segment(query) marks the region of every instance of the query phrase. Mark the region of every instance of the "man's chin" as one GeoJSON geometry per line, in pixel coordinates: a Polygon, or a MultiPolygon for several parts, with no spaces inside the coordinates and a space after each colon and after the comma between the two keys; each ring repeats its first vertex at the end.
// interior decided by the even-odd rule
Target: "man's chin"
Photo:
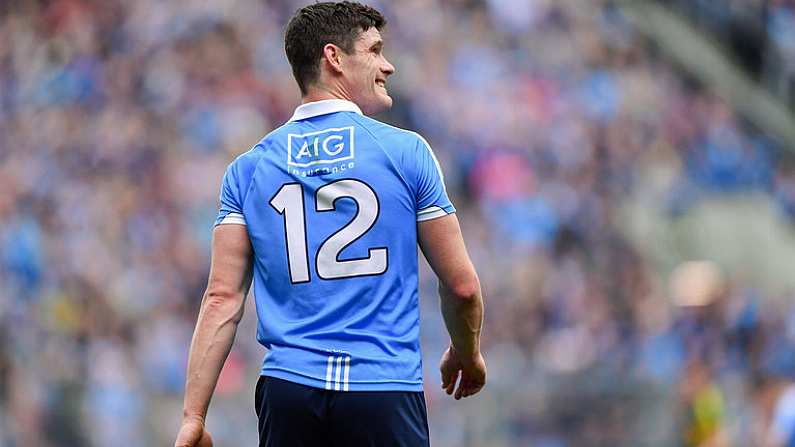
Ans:
{"type": "Polygon", "coordinates": [[[392,98],[388,95],[384,94],[379,96],[378,101],[374,101],[364,107],[361,107],[363,112],[367,115],[377,114],[386,110],[392,107],[393,103],[392,98]]]}

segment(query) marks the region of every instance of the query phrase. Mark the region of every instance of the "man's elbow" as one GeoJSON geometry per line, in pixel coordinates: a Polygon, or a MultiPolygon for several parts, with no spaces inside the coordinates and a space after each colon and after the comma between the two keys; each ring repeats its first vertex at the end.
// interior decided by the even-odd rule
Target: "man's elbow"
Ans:
{"type": "Polygon", "coordinates": [[[451,297],[457,300],[466,302],[474,300],[479,297],[481,292],[479,280],[476,274],[472,274],[465,278],[458,279],[450,284],[441,286],[446,289],[451,297]]]}
{"type": "Polygon", "coordinates": [[[235,323],[239,322],[242,317],[243,303],[245,297],[239,292],[223,288],[208,288],[205,294],[203,305],[203,312],[209,316],[213,316],[218,317],[224,320],[230,319],[235,323]]]}

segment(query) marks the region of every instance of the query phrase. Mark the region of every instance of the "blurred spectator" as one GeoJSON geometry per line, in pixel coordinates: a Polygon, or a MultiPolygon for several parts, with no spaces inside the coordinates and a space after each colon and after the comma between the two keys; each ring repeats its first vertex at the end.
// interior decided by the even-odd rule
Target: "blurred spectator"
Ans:
{"type": "MultiPolygon", "coordinates": [[[[697,265],[695,278],[676,291],[665,288],[667,269],[625,235],[625,203],[634,197],[662,218],[683,216],[704,198],[758,192],[795,216],[795,178],[776,144],[752,128],[719,99],[695,86],[659,56],[609,1],[409,0],[377,3],[389,19],[386,50],[398,69],[390,87],[397,107],[380,118],[427,134],[441,162],[487,297],[484,349],[494,378],[481,397],[463,404],[446,399],[438,388],[434,360],[446,344],[428,271],[422,279],[427,392],[434,445],[476,446],[661,445],[756,445],[791,442],[791,395],[768,386],[774,376],[766,365],[793,347],[794,337],[780,329],[795,312],[791,299],[779,299],[744,277],[697,265]],[[769,394],[779,407],[766,413],[761,403],[769,394]]],[[[224,166],[289,117],[299,99],[282,49],[284,20],[304,1],[276,0],[263,4],[237,0],[197,2],[62,0],[0,3],[0,405],[0,446],[114,445],[120,437],[135,445],[169,445],[179,421],[187,350],[207,272],[210,232],[224,166]]],[[[254,414],[231,411],[250,401],[261,355],[248,311],[211,409],[209,425],[219,445],[244,445],[256,438],[254,414]]],[[[777,1],[771,30],[785,48],[788,1],[777,1]]]]}

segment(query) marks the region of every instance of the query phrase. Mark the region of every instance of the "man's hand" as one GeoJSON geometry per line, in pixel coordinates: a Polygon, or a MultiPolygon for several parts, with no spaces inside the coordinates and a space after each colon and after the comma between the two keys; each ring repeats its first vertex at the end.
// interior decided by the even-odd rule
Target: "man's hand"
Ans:
{"type": "Polygon", "coordinates": [[[453,347],[451,345],[443,355],[441,360],[440,367],[442,382],[442,387],[448,395],[452,395],[455,390],[455,400],[473,395],[479,392],[485,384],[486,378],[486,366],[482,355],[478,352],[474,358],[470,359],[460,359],[453,347]],[[461,375],[457,390],[456,387],[456,382],[459,377],[459,371],[461,375]]]}
{"type": "Polygon", "coordinates": [[[186,419],[183,422],[175,443],[175,447],[213,447],[212,439],[209,432],[205,429],[203,421],[195,419],[186,419]]]}

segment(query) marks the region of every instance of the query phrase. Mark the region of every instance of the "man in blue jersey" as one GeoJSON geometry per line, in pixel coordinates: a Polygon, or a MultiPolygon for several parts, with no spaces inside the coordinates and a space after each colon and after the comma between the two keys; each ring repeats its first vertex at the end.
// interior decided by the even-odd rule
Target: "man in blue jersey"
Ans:
{"type": "Polygon", "coordinates": [[[257,339],[267,348],[255,397],[261,446],[429,446],[420,354],[417,255],[418,243],[439,279],[442,313],[452,341],[440,363],[442,387],[457,399],[477,393],[485,383],[486,368],[479,347],[483,308],[478,278],[465,249],[455,211],[445,191],[441,169],[427,142],[419,134],[387,125],[365,116],[392,106],[385,82],[395,69],[384,57],[381,30],[386,22],[377,10],[354,2],[317,3],[300,9],[288,24],[284,45],[303,100],[289,121],[266,137],[228,166],[222,185],[220,210],[213,233],[211,269],[191,347],[187,377],[183,424],[175,446],[213,445],[203,423],[217,378],[232,344],[252,277],[258,321],[257,339]]]}

